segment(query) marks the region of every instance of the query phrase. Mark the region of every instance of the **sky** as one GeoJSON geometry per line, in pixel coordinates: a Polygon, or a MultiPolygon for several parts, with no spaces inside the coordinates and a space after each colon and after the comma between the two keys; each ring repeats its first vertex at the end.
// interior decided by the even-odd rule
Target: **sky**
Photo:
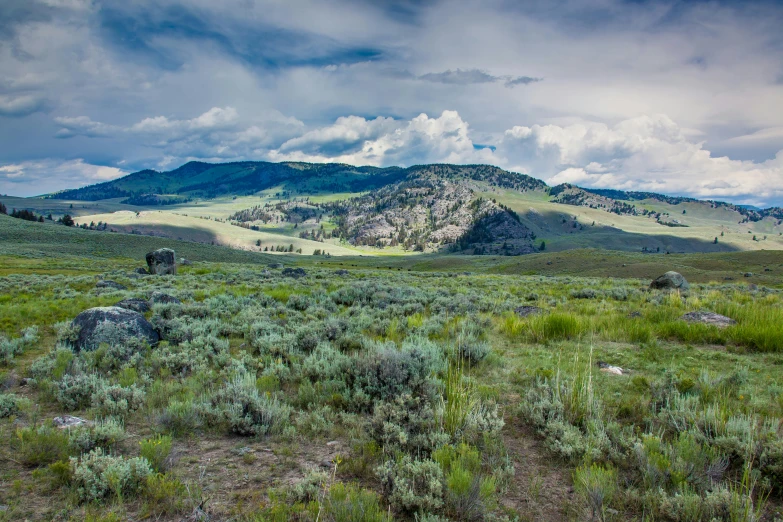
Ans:
{"type": "Polygon", "coordinates": [[[0,12],[0,193],[28,196],[105,181],[142,169],[170,170],[190,160],[217,162],[240,160],[334,162],[382,166],[433,163],[490,164],[543,179],[551,185],[567,182],[587,187],[650,191],[764,206],[783,205],[783,4],[776,2],[508,0],[220,0],[3,0],[0,12]]]}

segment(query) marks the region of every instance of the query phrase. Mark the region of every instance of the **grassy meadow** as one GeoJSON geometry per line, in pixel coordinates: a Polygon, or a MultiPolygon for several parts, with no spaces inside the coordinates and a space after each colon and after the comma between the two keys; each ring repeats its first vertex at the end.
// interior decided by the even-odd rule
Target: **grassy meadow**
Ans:
{"type": "Polygon", "coordinates": [[[72,229],[0,218],[0,520],[421,521],[635,520],[644,521],[757,521],[783,518],[783,259],[772,251],[679,255],[648,255],[590,250],[545,253],[515,258],[454,256],[368,257],[275,256],[147,236],[72,229]],[[153,303],[145,315],[163,339],[154,347],[117,334],[92,351],[76,351],[71,320],[85,309],[133,298],[148,299],[155,291],[174,296],[182,303],[153,303]],[[147,251],[168,245],[193,262],[173,276],[145,276],[135,273],[147,251]],[[692,284],[688,292],[649,291],[649,279],[670,269],[683,273],[692,284]],[[737,321],[725,328],[681,320],[691,311],[713,311],[737,321]],[[64,414],[92,421],[86,426],[59,430],[51,422],[64,414]],[[100,278],[121,283],[125,290],[95,287],[100,278]],[[282,266],[304,268],[305,275],[284,271],[282,266]]]}

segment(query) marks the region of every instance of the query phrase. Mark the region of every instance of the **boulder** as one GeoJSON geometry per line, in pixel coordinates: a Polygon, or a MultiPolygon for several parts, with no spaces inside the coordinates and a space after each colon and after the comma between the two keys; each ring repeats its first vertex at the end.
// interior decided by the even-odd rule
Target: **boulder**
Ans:
{"type": "Polygon", "coordinates": [[[514,310],[517,315],[521,317],[527,317],[533,315],[537,315],[543,313],[543,309],[539,308],[539,307],[527,305],[522,306],[518,307],[514,310]]]}
{"type": "Polygon", "coordinates": [[[127,290],[127,287],[121,284],[114,281],[108,280],[101,280],[96,283],[96,288],[104,288],[118,290],[127,290]]]}
{"type": "Polygon", "coordinates": [[[119,307],[96,307],[81,312],[73,321],[71,325],[79,329],[79,333],[75,343],[76,350],[95,350],[101,343],[114,344],[134,339],[142,340],[151,345],[157,344],[159,340],[159,335],[141,313],[119,307]]]}
{"type": "Polygon", "coordinates": [[[182,304],[182,301],[177,298],[159,291],[154,291],[150,297],[150,302],[157,304],[182,304]]]}
{"type": "Polygon", "coordinates": [[[680,318],[682,320],[693,323],[699,323],[716,326],[722,328],[735,324],[736,324],[736,321],[730,318],[713,312],[705,311],[696,311],[687,313],[680,318]]]}
{"type": "Polygon", "coordinates": [[[673,271],[669,271],[652,281],[649,288],[656,289],[663,289],[682,290],[684,291],[689,289],[689,285],[685,278],[680,274],[673,271]]]}
{"type": "Polygon", "coordinates": [[[62,415],[64,416],[55,417],[53,420],[53,425],[60,429],[68,429],[74,427],[91,426],[93,422],[77,417],[69,415],[62,415]]]}
{"type": "Polygon", "coordinates": [[[146,254],[146,260],[150,274],[159,275],[176,274],[176,258],[174,249],[162,248],[146,254]]]}
{"type": "Polygon", "coordinates": [[[143,314],[150,310],[150,306],[148,301],[140,298],[132,298],[119,301],[114,306],[138,312],[143,314]]]}
{"type": "Polygon", "coordinates": [[[270,263],[269,265],[268,263],[268,268],[273,269],[281,269],[283,268],[283,264],[281,263],[270,263]]]}
{"type": "Polygon", "coordinates": [[[306,276],[306,271],[302,268],[296,267],[298,268],[289,268],[291,267],[283,269],[282,275],[286,277],[299,278],[306,276]]]}
{"type": "Polygon", "coordinates": [[[192,264],[193,263],[189,260],[185,258],[181,258],[180,260],[180,264],[184,266],[191,266],[192,264]]]}
{"type": "Polygon", "coordinates": [[[350,273],[348,270],[344,269],[339,269],[335,271],[334,274],[338,276],[346,276],[350,274],[350,273]]]}

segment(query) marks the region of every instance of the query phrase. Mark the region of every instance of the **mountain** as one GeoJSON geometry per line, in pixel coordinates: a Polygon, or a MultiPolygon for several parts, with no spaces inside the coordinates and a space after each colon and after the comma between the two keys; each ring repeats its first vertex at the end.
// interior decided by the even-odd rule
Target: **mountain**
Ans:
{"type": "Polygon", "coordinates": [[[548,249],[598,248],[648,252],[713,252],[737,250],[783,249],[783,208],[766,209],[645,192],[585,188],[568,184],[551,187],[533,177],[486,165],[459,165],[437,164],[382,168],[332,164],[245,162],[218,164],[191,162],[168,172],[144,170],[113,181],[26,200],[5,198],[9,209],[26,207],[38,213],[73,214],[81,226],[109,225],[116,230],[211,242],[249,250],[290,250],[292,242],[305,253],[381,253],[440,252],[517,255],[548,249]]]}

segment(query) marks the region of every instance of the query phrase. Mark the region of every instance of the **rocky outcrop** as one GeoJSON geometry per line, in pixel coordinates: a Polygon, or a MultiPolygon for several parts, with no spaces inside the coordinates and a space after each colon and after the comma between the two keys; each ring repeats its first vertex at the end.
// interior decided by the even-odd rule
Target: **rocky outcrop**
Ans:
{"type": "Polygon", "coordinates": [[[159,335],[141,313],[119,307],[98,307],[89,309],[82,312],[73,320],[72,325],[78,329],[79,333],[74,345],[77,350],[94,350],[101,344],[105,343],[110,345],[122,343],[126,343],[130,340],[138,340],[145,341],[150,345],[156,345],[159,340],[159,335]]]}
{"type": "Polygon", "coordinates": [[[146,254],[146,257],[149,273],[155,275],[172,275],[176,274],[176,257],[174,249],[162,248],[146,254]]]}
{"type": "Polygon", "coordinates": [[[150,306],[148,301],[140,298],[131,298],[129,299],[125,299],[116,303],[114,306],[130,310],[141,313],[145,313],[150,311],[150,306]]]}
{"type": "Polygon", "coordinates": [[[114,281],[108,280],[101,280],[96,283],[96,288],[108,289],[121,290],[127,290],[127,287],[121,284],[114,281]]]}
{"type": "Polygon", "coordinates": [[[652,289],[661,289],[680,290],[685,291],[689,289],[689,285],[686,279],[679,273],[672,271],[668,271],[651,282],[650,287],[652,289]]]}
{"type": "Polygon", "coordinates": [[[177,298],[159,291],[156,291],[151,294],[150,298],[150,302],[156,304],[182,304],[181,300],[177,298]]]}
{"type": "Polygon", "coordinates": [[[690,312],[682,316],[680,319],[687,322],[704,324],[716,326],[720,328],[724,328],[736,324],[736,321],[730,318],[713,312],[705,311],[697,311],[693,312],[690,312]]]}
{"type": "Polygon", "coordinates": [[[282,274],[283,276],[288,277],[296,278],[297,279],[306,276],[306,271],[302,268],[296,267],[298,268],[289,268],[291,267],[283,269],[282,274]]]}
{"type": "Polygon", "coordinates": [[[518,307],[514,310],[517,315],[521,317],[527,317],[533,315],[538,315],[543,313],[543,309],[539,308],[539,307],[527,305],[522,306],[518,307]]]}

